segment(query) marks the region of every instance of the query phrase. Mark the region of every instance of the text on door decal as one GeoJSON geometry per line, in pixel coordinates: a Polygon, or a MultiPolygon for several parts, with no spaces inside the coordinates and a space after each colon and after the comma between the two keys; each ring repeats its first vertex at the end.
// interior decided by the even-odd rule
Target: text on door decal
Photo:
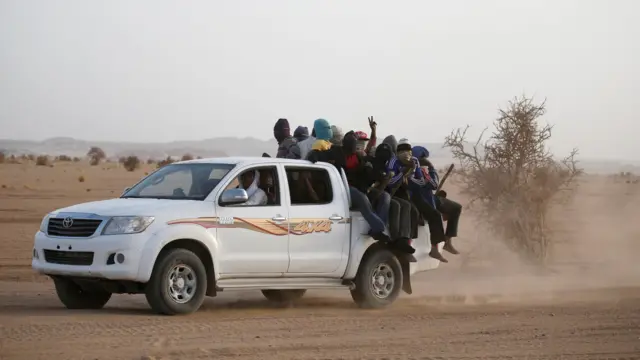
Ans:
{"type": "Polygon", "coordinates": [[[323,232],[327,233],[331,231],[332,222],[328,220],[322,220],[318,221],[303,221],[297,224],[293,229],[294,232],[305,234],[316,232],[323,232]]]}

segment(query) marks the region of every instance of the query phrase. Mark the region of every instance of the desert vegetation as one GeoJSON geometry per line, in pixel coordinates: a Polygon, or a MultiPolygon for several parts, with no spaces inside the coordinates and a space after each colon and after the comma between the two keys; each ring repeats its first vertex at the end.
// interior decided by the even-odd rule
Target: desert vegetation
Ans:
{"type": "Polygon", "coordinates": [[[39,166],[49,166],[50,164],[50,160],[48,156],[46,155],[39,155],[35,160],[36,165],[39,166]]]}
{"type": "Polygon", "coordinates": [[[134,171],[140,167],[140,161],[138,157],[136,156],[127,156],[122,163],[124,167],[127,171],[134,171]]]}
{"type": "Polygon", "coordinates": [[[87,157],[89,157],[91,166],[95,166],[98,165],[102,160],[106,159],[106,154],[101,148],[97,147],[91,147],[87,153],[87,157]]]}
{"type": "Polygon", "coordinates": [[[625,172],[621,172],[617,174],[612,175],[613,180],[617,182],[623,182],[627,184],[636,184],[640,183],[640,176],[636,175],[631,172],[627,171],[625,172]]]}
{"type": "Polygon", "coordinates": [[[194,158],[194,156],[190,154],[184,154],[181,159],[181,161],[186,161],[195,159],[194,158]]]}
{"type": "Polygon", "coordinates": [[[59,155],[54,158],[54,161],[64,162],[68,162],[72,161],[72,158],[66,155],[59,155]]]}
{"type": "Polygon", "coordinates": [[[160,168],[172,163],[176,161],[172,159],[171,156],[166,157],[168,158],[162,160],[157,163],[157,167],[160,168]]]}
{"type": "Polygon", "coordinates": [[[483,137],[486,129],[470,147],[467,141],[467,131],[469,127],[454,130],[446,137],[444,146],[450,149],[454,157],[460,164],[457,175],[461,188],[461,192],[471,198],[471,208],[477,208],[478,220],[488,225],[510,249],[514,250],[529,262],[542,266],[550,253],[552,238],[547,219],[549,210],[554,203],[566,198],[575,189],[577,176],[582,172],[577,166],[576,155],[578,150],[574,150],[562,160],[555,160],[546,145],[551,136],[552,126],[540,122],[546,111],[545,102],[537,104],[530,98],[524,96],[510,101],[505,109],[499,109],[499,116],[494,122],[495,130],[487,139],[483,137]]]}

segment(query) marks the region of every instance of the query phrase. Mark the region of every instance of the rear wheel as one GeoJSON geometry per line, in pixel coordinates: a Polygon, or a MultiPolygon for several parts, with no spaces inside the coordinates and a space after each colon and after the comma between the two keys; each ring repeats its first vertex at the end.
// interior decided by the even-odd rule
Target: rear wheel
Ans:
{"type": "Polygon", "coordinates": [[[400,263],[396,256],[388,250],[384,249],[380,249],[368,255],[360,265],[355,281],[355,289],[351,291],[352,298],[360,308],[379,308],[387,306],[394,302],[399,295],[403,285],[402,268],[400,263]]]}
{"type": "Polygon", "coordinates": [[[207,280],[206,269],[199,257],[188,249],[172,249],[161,255],[156,261],[153,272],[145,290],[146,299],[153,310],[159,313],[169,315],[192,313],[199,309],[204,300],[207,289],[207,280]]]}
{"type": "Polygon", "coordinates": [[[110,299],[112,295],[111,293],[100,289],[84,289],[70,279],[57,277],[53,279],[57,295],[61,302],[69,309],[101,309],[110,299]]]}
{"type": "Polygon", "coordinates": [[[303,297],[307,290],[305,289],[296,289],[294,290],[262,290],[262,294],[270,301],[282,305],[289,305],[303,297]]]}

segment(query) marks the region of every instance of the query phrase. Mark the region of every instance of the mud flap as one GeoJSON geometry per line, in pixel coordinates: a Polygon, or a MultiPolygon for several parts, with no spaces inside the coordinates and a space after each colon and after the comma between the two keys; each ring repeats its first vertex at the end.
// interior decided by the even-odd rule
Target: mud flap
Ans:
{"type": "MultiPolygon", "coordinates": [[[[401,262],[403,278],[403,291],[408,294],[412,294],[411,280],[410,269],[410,263],[411,262],[406,259],[402,259],[401,262]]],[[[414,261],[415,263],[415,257],[414,259],[413,263],[414,261]]]]}
{"type": "Polygon", "coordinates": [[[401,264],[403,280],[403,285],[402,290],[409,295],[412,294],[411,280],[410,269],[410,263],[417,262],[417,259],[411,254],[404,253],[392,248],[392,252],[396,255],[401,264]]]}

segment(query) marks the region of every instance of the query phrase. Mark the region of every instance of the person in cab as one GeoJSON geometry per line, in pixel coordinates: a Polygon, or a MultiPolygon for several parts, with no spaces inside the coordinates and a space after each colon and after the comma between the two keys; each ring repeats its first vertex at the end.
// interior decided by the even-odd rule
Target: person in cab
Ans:
{"type": "Polygon", "coordinates": [[[239,176],[239,180],[240,184],[237,188],[244,189],[247,193],[248,197],[248,201],[239,205],[243,206],[262,206],[267,205],[268,201],[268,197],[264,190],[259,187],[259,180],[260,176],[257,170],[247,171],[243,173],[239,176]]]}

